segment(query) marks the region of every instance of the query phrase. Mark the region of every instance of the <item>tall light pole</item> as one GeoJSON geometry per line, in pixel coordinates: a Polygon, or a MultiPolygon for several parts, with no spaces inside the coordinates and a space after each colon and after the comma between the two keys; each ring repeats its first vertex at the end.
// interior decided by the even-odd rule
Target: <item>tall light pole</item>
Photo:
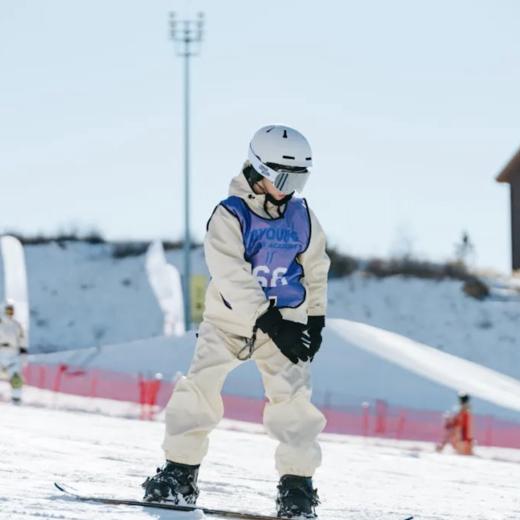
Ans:
{"type": "Polygon", "coordinates": [[[191,250],[190,221],[190,108],[189,104],[190,98],[190,57],[198,55],[198,44],[202,41],[204,22],[203,13],[199,13],[196,20],[177,20],[175,12],[170,12],[170,34],[172,39],[176,44],[176,53],[184,59],[184,168],[185,222],[184,255],[183,285],[184,293],[184,315],[186,331],[191,327],[191,296],[190,292],[191,268],[190,254],[191,250]]]}

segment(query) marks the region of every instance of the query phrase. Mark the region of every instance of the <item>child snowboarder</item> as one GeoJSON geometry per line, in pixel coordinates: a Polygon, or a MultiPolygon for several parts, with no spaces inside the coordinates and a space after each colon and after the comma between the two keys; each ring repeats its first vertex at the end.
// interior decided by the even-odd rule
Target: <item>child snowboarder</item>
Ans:
{"type": "Polygon", "coordinates": [[[441,452],[449,442],[457,453],[463,455],[473,455],[473,449],[472,418],[470,404],[470,396],[465,393],[459,393],[459,410],[456,414],[450,415],[446,418],[444,426],[445,428],[445,435],[443,441],[436,446],[436,451],[441,452]]]}
{"type": "Polygon", "coordinates": [[[318,497],[311,478],[321,462],[321,450],[316,438],[325,426],[325,418],[311,402],[310,363],[320,347],[325,319],[327,295],[327,276],[330,262],[325,250],[325,237],[320,225],[304,199],[294,197],[294,191],[301,192],[309,176],[312,157],[310,146],[303,135],[290,127],[273,125],[259,129],[250,141],[249,158],[239,175],[232,180],[228,197],[216,207],[208,223],[204,244],[205,256],[211,279],[206,295],[205,312],[191,366],[187,375],[178,382],[166,409],[166,430],[163,446],[166,464],[144,482],[145,500],[195,504],[199,493],[197,482],[199,467],[208,449],[208,435],[223,416],[223,402],[220,393],[227,374],[245,359],[252,358],[260,371],[268,400],[264,412],[264,425],[269,435],[280,441],[274,458],[280,477],[276,502],[278,516],[314,518],[318,497]]]}
{"type": "Polygon", "coordinates": [[[7,376],[11,386],[11,401],[18,405],[21,401],[23,381],[22,374],[22,356],[27,353],[27,349],[25,345],[25,335],[21,324],[14,318],[15,312],[15,307],[13,302],[9,300],[4,304],[4,315],[0,317],[0,375],[7,376]]]}

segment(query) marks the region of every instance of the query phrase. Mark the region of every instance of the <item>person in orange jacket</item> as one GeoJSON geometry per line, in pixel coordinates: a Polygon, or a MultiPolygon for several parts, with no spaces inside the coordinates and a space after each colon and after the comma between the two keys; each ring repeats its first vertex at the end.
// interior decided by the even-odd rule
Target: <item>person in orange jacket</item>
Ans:
{"type": "Polygon", "coordinates": [[[436,450],[440,453],[449,442],[457,453],[463,455],[473,455],[473,422],[470,404],[470,396],[465,393],[459,393],[459,410],[456,414],[447,416],[444,424],[445,430],[444,440],[436,446],[436,450]]]}

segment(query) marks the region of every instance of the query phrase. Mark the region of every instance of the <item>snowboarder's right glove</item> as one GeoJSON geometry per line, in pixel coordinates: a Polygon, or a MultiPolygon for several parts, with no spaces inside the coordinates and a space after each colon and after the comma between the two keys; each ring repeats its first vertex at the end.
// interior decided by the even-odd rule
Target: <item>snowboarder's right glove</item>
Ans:
{"type": "Polygon", "coordinates": [[[257,328],[268,334],[273,341],[280,350],[289,360],[295,364],[300,360],[307,361],[310,356],[310,340],[306,325],[288,320],[283,319],[281,313],[277,308],[271,307],[266,313],[259,317],[256,323],[257,328]]]}

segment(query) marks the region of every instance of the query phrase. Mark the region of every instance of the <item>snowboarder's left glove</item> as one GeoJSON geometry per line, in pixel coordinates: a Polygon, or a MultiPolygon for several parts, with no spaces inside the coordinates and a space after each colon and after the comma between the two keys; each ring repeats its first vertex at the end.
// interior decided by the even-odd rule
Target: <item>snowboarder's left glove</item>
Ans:
{"type": "Polygon", "coordinates": [[[325,316],[309,316],[307,329],[310,337],[310,344],[309,353],[311,362],[320,348],[322,341],[322,331],[325,326],[325,316]]]}

